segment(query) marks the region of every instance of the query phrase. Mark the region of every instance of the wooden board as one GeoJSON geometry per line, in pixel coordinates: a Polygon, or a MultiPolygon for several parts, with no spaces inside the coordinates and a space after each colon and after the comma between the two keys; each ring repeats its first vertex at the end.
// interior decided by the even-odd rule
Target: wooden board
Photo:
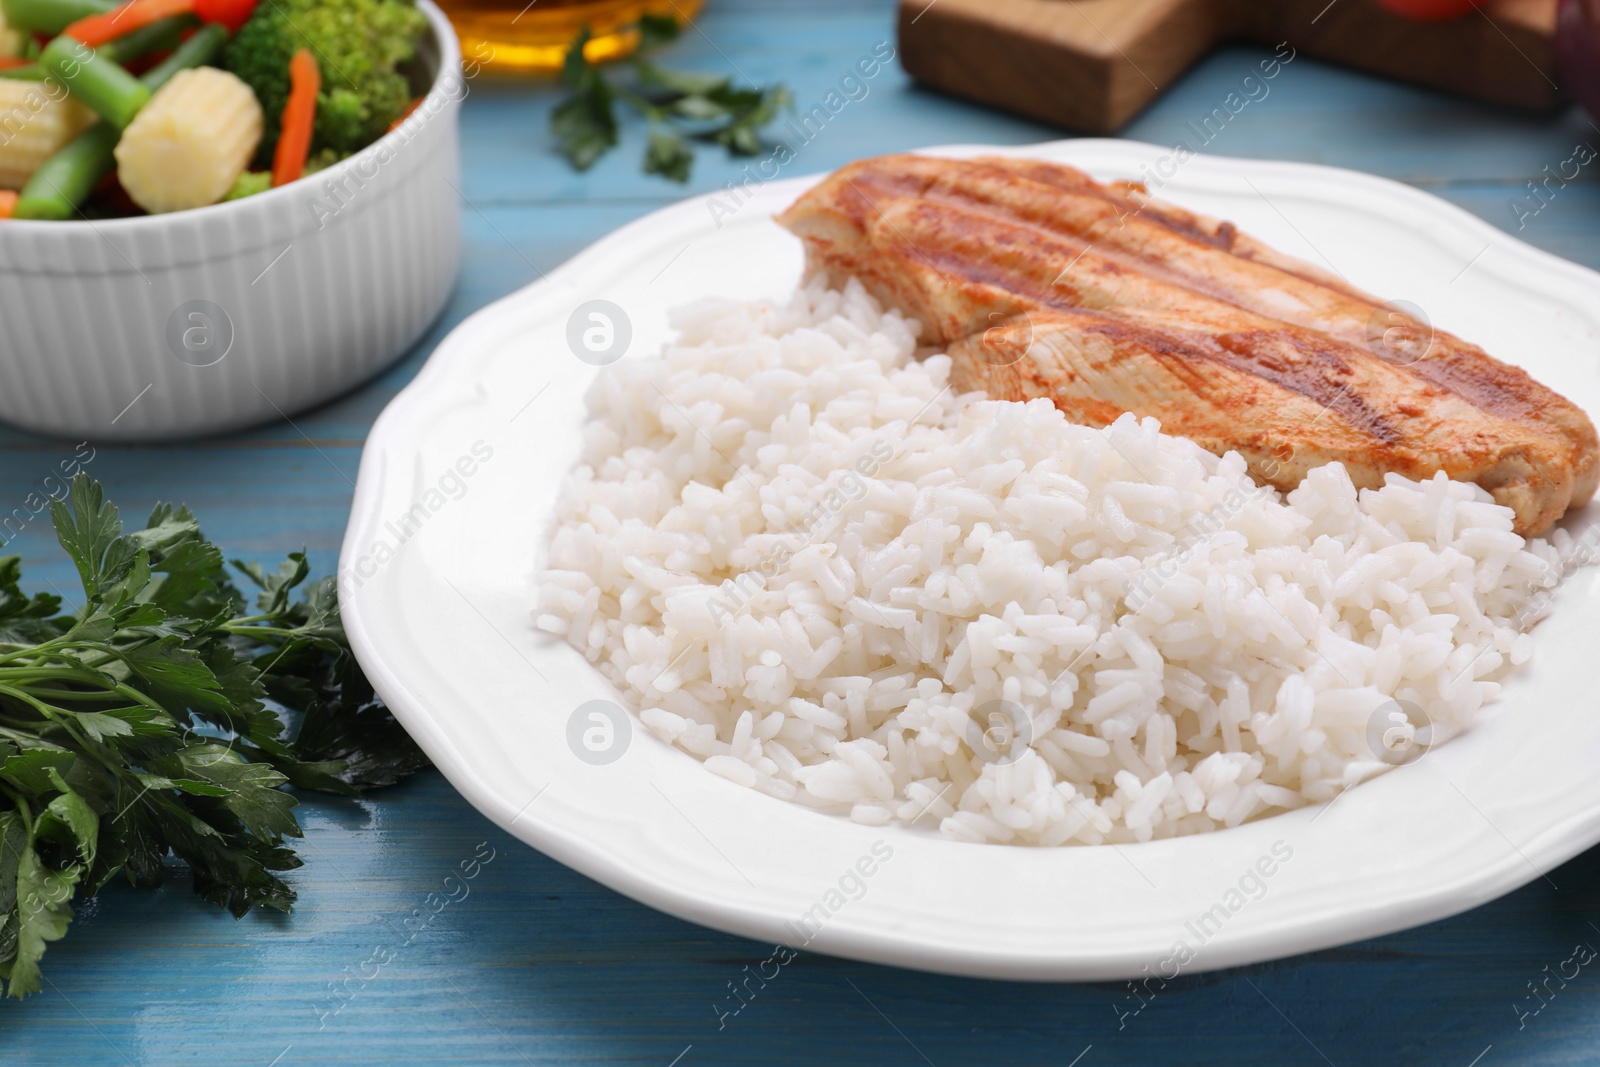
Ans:
{"type": "Polygon", "coordinates": [[[1284,46],[1284,55],[1306,55],[1491,102],[1532,109],[1552,108],[1564,99],[1558,84],[1553,45],[1557,0],[1480,0],[1480,11],[1443,22],[1421,23],[1398,17],[1372,0],[935,0],[901,0],[898,27],[902,61],[909,74],[926,85],[1082,132],[1114,133],[1217,44],[1237,38],[1284,46]]]}

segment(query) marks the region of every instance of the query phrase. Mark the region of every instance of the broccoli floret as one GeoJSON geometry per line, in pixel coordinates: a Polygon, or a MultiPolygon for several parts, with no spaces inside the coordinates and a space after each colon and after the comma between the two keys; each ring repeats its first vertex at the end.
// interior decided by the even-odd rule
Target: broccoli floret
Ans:
{"type": "Polygon", "coordinates": [[[340,152],[329,148],[325,148],[312,153],[308,159],[303,172],[303,176],[309,176],[333,166],[348,157],[350,153],[340,152]]]}
{"type": "Polygon", "coordinates": [[[223,65],[251,86],[262,104],[266,120],[260,158],[270,159],[277,142],[281,117],[289,90],[289,61],[296,50],[309,47],[318,60],[322,76],[312,148],[346,154],[360,150],[380,137],[408,106],[413,96],[406,77],[395,68],[415,56],[418,41],[428,26],[426,17],[407,0],[276,0],[262,5],[228,45],[223,65]]]}

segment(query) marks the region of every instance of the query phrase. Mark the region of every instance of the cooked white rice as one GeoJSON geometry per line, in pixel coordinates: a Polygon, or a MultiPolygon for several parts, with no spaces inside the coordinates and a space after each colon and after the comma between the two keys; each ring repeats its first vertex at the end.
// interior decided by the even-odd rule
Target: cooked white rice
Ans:
{"type": "Polygon", "coordinates": [[[1255,486],[1237,454],[1219,458],[1128,415],[1102,431],[1071,424],[1048,402],[1010,403],[952,394],[946,355],[916,359],[917,326],[852,285],[843,293],[811,284],[786,304],[705,302],[675,318],[680,337],[657,358],[624,361],[603,371],[591,391],[584,454],[562,496],[538,591],[537,626],[565,637],[634,701],[644,726],[735,783],[867,823],[916,822],[964,840],[1043,844],[1125,842],[1209,830],[1320,801],[1385,768],[1368,741],[1369,719],[1392,699],[1416,704],[1432,719],[1435,745],[1470,724],[1531,647],[1515,616],[1550,571],[1557,550],[1512,533],[1512,513],[1469,484],[1390,477],[1384,489],[1355,491],[1342,465],[1323,466],[1287,497],[1255,486]],[[984,744],[979,722],[1010,714],[1017,740],[984,744]]]}

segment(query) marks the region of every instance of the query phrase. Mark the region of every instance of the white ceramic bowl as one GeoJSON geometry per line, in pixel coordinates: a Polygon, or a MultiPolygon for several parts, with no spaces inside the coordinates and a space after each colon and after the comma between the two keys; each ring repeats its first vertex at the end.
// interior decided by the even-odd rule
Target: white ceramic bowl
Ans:
{"type": "Polygon", "coordinates": [[[444,308],[458,271],[460,219],[458,113],[465,92],[458,41],[445,16],[428,0],[417,0],[432,25],[420,55],[436,76],[421,106],[401,127],[345,161],[307,179],[244,200],[161,216],[66,222],[11,220],[0,223],[0,420],[45,434],[95,440],[156,440],[217,433],[280,417],[330,398],[374,373],[412,345],[444,308]]]}

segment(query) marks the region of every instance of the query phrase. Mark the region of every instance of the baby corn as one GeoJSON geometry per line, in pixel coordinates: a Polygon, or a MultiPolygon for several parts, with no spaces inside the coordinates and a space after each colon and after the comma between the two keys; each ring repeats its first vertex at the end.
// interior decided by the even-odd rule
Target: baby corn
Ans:
{"type": "Polygon", "coordinates": [[[22,188],[37,168],[74,138],[93,118],[93,114],[67,95],[56,82],[0,79],[0,188],[17,190],[22,188]]]}
{"type": "Polygon", "coordinates": [[[137,205],[154,214],[201,207],[219,202],[228,192],[255,153],[263,132],[263,112],[252,90],[235,75],[209,66],[177,72],[154,96],[125,129],[115,152],[121,184],[137,205]]]}

